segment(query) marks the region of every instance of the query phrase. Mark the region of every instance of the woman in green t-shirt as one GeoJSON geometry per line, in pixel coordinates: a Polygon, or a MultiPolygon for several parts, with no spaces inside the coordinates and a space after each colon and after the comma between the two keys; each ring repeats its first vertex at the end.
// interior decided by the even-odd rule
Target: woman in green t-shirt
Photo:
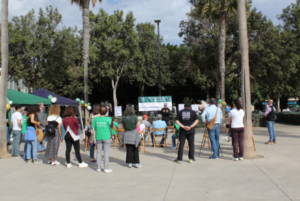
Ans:
{"type": "MultiPolygon", "coordinates": [[[[125,111],[124,110],[124,115],[122,118],[122,128],[126,129],[125,130],[123,138],[125,142],[125,137],[127,135],[133,135],[137,132],[136,129],[138,126],[138,122],[136,114],[135,116],[134,106],[132,105],[127,105],[125,111]]],[[[138,168],[142,167],[139,160],[139,152],[138,148],[136,144],[127,144],[124,142],[126,145],[126,163],[129,164],[130,169],[131,168],[133,164],[136,168],[138,168]]],[[[136,137],[140,136],[139,135],[138,133],[136,137]]]]}
{"type": "Polygon", "coordinates": [[[95,136],[97,147],[97,171],[100,172],[101,168],[102,150],[104,150],[104,172],[107,173],[112,172],[112,169],[109,169],[109,154],[111,139],[111,134],[110,127],[112,120],[110,117],[106,117],[107,109],[107,108],[102,106],[101,108],[100,106],[100,116],[93,119],[92,126],[93,124],[93,128],[95,131],[95,136]]]}

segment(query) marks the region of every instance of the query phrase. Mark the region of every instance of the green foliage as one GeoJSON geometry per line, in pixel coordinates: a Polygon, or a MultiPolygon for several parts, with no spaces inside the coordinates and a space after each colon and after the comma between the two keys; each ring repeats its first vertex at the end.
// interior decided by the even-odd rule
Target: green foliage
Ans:
{"type": "Polygon", "coordinates": [[[300,114],[298,113],[285,113],[281,112],[283,113],[276,113],[276,118],[277,116],[276,122],[285,123],[289,124],[300,125],[300,114]]]}

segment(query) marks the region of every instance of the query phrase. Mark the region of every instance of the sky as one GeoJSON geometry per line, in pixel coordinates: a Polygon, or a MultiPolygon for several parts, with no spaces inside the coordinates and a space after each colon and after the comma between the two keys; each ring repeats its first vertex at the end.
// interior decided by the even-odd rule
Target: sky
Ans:
{"type": "MultiPolygon", "coordinates": [[[[178,37],[179,30],[180,32],[179,25],[180,21],[187,19],[186,15],[190,10],[190,5],[188,0],[103,0],[103,3],[98,3],[93,9],[91,5],[91,11],[98,13],[99,9],[102,8],[108,13],[112,15],[114,10],[120,9],[124,10],[125,14],[132,11],[136,19],[136,23],[146,22],[150,22],[154,24],[154,18],[161,18],[160,33],[164,39],[164,43],[168,43],[180,45],[182,43],[182,39],[178,37]]],[[[14,16],[26,15],[30,10],[34,9],[37,14],[40,7],[44,9],[48,6],[51,5],[58,8],[63,17],[63,26],[76,26],[80,29],[82,29],[82,13],[77,5],[71,5],[70,0],[9,0],[9,20],[14,16]]],[[[282,9],[293,3],[297,0],[252,0],[253,2],[252,6],[255,7],[270,19],[271,19],[275,25],[280,23],[275,16],[282,13],[282,9]]]]}

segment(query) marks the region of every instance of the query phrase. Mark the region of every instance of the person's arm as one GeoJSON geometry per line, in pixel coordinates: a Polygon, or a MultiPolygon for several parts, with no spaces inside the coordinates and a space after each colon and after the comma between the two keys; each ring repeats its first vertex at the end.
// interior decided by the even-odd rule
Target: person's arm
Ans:
{"type": "Polygon", "coordinates": [[[223,123],[223,119],[222,110],[220,108],[218,109],[220,112],[219,116],[220,114],[220,123],[219,123],[221,127],[223,123]]]}
{"type": "Polygon", "coordinates": [[[58,124],[58,128],[59,134],[61,138],[61,142],[63,142],[62,131],[61,126],[62,126],[59,122],[58,124]]]}
{"type": "Polygon", "coordinates": [[[228,133],[228,135],[231,128],[232,118],[230,115],[228,118],[229,122],[229,126],[228,133]]]}
{"type": "Polygon", "coordinates": [[[22,127],[22,119],[18,119],[18,123],[20,127],[21,129],[22,127]]]}
{"type": "Polygon", "coordinates": [[[79,131],[80,128],[79,125],[77,118],[74,117],[75,128],[79,131]]]}
{"type": "Polygon", "coordinates": [[[204,110],[204,111],[201,116],[202,120],[202,122],[205,122],[207,124],[208,123],[206,119],[207,111],[208,110],[204,110]]]}
{"type": "Polygon", "coordinates": [[[40,123],[34,120],[35,115],[33,114],[30,115],[30,120],[32,124],[34,124],[38,126],[40,126],[40,123]]]}
{"type": "Polygon", "coordinates": [[[268,108],[264,114],[264,115],[266,118],[271,111],[272,110],[271,107],[268,107],[268,108]]]}
{"type": "Polygon", "coordinates": [[[11,125],[13,129],[13,121],[11,121],[11,125]]]}

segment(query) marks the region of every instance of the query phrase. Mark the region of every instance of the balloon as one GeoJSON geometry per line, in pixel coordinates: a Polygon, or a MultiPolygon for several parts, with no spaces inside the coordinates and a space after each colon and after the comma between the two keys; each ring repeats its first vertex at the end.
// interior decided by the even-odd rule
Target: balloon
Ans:
{"type": "Polygon", "coordinates": [[[88,106],[87,109],[90,110],[93,108],[90,106],[88,106]]]}
{"type": "Polygon", "coordinates": [[[49,99],[51,100],[53,97],[52,95],[49,95],[48,98],[49,99]]]}
{"type": "Polygon", "coordinates": [[[222,102],[222,106],[225,106],[226,104],[226,102],[222,102]]]}
{"type": "Polygon", "coordinates": [[[11,101],[7,102],[11,105],[13,104],[13,101],[11,101]]]}
{"type": "Polygon", "coordinates": [[[219,103],[218,106],[220,109],[222,106],[222,104],[219,103]]]}
{"type": "Polygon", "coordinates": [[[85,107],[88,107],[88,104],[84,104],[85,107]]]}
{"type": "Polygon", "coordinates": [[[84,104],[84,100],[82,100],[79,102],[83,105],[84,104]]]}
{"type": "Polygon", "coordinates": [[[7,104],[6,107],[7,105],[7,110],[10,110],[11,108],[10,104],[8,102],[7,104]]]}
{"type": "Polygon", "coordinates": [[[296,105],[297,108],[299,108],[299,105],[296,105]]]}
{"type": "Polygon", "coordinates": [[[57,100],[58,99],[52,98],[51,101],[53,103],[55,103],[57,100]]]}
{"type": "Polygon", "coordinates": [[[80,102],[80,100],[81,99],[77,98],[74,100],[80,102]]]}
{"type": "Polygon", "coordinates": [[[88,106],[90,106],[90,103],[88,103],[88,106]]]}
{"type": "Polygon", "coordinates": [[[221,104],[223,102],[222,99],[219,99],[218,102],[219,103],[221,104]]]}
{"type": "Polygon", "coordinates": [[[56,99],[57,102],[57,98],[55,97],[52,98],[56,99]]]}

